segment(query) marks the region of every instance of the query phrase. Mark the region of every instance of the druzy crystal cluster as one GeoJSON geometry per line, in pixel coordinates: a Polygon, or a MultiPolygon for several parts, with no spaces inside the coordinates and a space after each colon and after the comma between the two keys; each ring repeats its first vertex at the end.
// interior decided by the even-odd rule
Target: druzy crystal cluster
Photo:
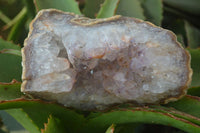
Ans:
{"type": "Polygon", "coordinates": [[[105,19],[91,19],[81,16],[52,9],[40,11],[30,26],[30,32],[22,50],[23,63],[23,74],[22,78],[23,82],[21,90],[38,98],[57,102],[66,106],[84,110],[99,109],[104,109],[115,104],[130,102],[141,104],[149,104],[166,103],[178,99],[184,95],[190,82],[192,71],[190,67],[190,56],[176,40],[175,35],[170,31],[157,27],[150,23],[133,18],[118,16],[105,19]]]}

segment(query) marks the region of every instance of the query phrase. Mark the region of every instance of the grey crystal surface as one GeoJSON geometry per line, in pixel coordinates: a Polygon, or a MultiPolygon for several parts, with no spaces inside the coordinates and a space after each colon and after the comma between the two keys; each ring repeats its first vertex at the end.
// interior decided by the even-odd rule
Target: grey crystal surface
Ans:
{"type": "Polygon", "coordinates": [[[25,41],[24,47],[22,51],[23,59],[23,82],[21,90],[26,93],[32,94],[33,96],[52,101],[56,101],[66,106],[72,107],[84,110],[97,109],[104,109],[114,104],[118,104],[128,102],[135,102],[141,104],[145,104],[166,103],[177,99],[184,95],[191,79],[192,71],[190,67],[190,57],[187,51],[184,50],[179,43],[177,43],[174,34],[167,30],[154,26],[153,24],[132,18],[117,16],[106,19],[91,19],[79,16],[70,13],[66,13],[56,10],[50,9],[40,11],[30,26],[30,32],[28,37],[25,41]]]}

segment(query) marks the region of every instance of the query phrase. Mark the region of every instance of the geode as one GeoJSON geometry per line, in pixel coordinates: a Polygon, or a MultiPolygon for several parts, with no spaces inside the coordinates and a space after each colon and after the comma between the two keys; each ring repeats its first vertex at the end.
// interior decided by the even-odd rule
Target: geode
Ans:
{"type": "Polygon", "coordinates": [[[51,101],[55,101],[66,106],[84,110],[88,110],[95,109],[99,110],[104,109],[116,104],[131,102],[144,105],[151,104],[167,103],[178,99],[185,95],[191,80],[192,71],[190,65],[190,56],[176,40],[175,35],[171,32],[156,26],[148,22],[133,18],[119,16],[103,19],[91,19],[81,16],[52,9],[40,11],[30,26],[30,31],[28,37],[25,41],[22,51],[23,67],[22,84],[21,91],[32,95],[35,97],[51,101]]]}

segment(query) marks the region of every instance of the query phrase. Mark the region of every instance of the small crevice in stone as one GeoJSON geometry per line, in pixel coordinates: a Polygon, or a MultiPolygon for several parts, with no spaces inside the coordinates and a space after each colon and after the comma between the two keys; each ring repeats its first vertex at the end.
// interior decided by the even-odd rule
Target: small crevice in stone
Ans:
{"type": "Polygon", "coordinates": [[[67,52],[65,48],[64,49],[60,49],[60,50],[57,57],[66,58],[68,58],[67,52]]]}
{"type": "Polygon", "coordinates": [[[57,46],[58,46],[60,50],[57,56],[57,57],[64,58],[68,58],[68,55],[66,49],[63,44],[62,41],[54,38],[57,46]]]}

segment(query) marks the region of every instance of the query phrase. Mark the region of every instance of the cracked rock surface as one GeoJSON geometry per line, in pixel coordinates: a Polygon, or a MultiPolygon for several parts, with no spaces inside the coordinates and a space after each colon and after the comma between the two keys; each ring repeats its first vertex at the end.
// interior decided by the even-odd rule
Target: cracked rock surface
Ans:
{"type": "Polygon", "coordinates": [[[84,110],[89,110],[94,109],[101,110],[113,105],[128,102],[134,102],[140,104],[151,104],[166,103],[180,98],[184,95],[191,80],[192,71],[190,67],[190,56],[176,40],[175,35],[169,31],[155,26],[148,22],[132,18],[117,16],[105,19],[91,19],[76,15],[71,13],[67,13],[52,9],[40,11],[30,26],[30,32],[22,50],[23,63],[23,74],[22,79],[23,81],[21,91],[42,99],[58,102],[66,106],[84,110]]]}

